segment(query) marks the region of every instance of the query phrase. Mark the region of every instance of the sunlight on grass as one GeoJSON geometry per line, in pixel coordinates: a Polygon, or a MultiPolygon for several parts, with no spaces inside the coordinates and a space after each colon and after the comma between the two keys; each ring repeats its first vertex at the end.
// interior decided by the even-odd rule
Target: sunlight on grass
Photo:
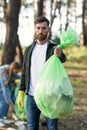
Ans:
{"type": "Polygon", "coordinates": [[[77,80],[76,80],[72,78],[70,78],[71,80],[72,85],[74,86],[78,86],[79,84],[80,87],[84,87],[82,86],[87,87],[87,82],[82,79],[80,80],[81,79],[77,80]]]}
{"type": "Polygon", "coordinates": [[[64,66],[72,69],[83,69],[87,70],[87,47],[81,46],[71,46],[69,47],[64,49],[64,52],[66,55],[67,60],[65,64],[64,62],[64,66]]]}
{"type": "Polygon", "coordinates": [[[65,52],[67,56],[68,60],[73,60],[71,58],[75,59],[73,58],[75,58],[79,60],[80,59],[81,61],[84,56],[87,60],[86,54],[87,56],[87,47],[81,46],[71,46],[69,47],[64,49],[65,52]]]}

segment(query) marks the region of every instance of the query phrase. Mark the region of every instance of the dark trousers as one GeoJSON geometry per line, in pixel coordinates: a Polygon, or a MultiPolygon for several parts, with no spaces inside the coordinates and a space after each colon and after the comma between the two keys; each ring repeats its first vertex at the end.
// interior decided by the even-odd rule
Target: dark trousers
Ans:
{"type": "MultiPolygon", "coordinates": [[[[29,96],[29,94],[27,98],[27,103],[26,108],[27,106],[26,110],[27,108],[27,120],[28,130],[39,130],[39,123],[40,113],[41,113],[39,109],[38,109],[33,96],[29,96]]],[[[46,118],[47,126],[47,130],[58,130],[58,119],[52,119],[46,118]]]]}

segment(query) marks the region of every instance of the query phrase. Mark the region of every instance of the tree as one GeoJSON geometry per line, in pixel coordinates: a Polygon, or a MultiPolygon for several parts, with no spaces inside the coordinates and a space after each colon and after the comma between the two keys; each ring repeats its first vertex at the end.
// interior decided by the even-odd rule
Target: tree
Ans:
{"type": "Polygon", "coordinates": [[[38,0],[38,8],[37,13],[37,17],[43,15],[43,4],[44,0],[38,0]]]}
{"type": "Polygon", "coordinates": [[[42,16],[44,12],[43,11],[43,6],[44,0],[37,0],[37,2],[34,0],[32,0],[32,4],[34,9],[34,19],[35,19],[40,16],[42,16]],[[37,9],[35,9],[35,7],[37,4],[37,9]]]}
{"type": "Polygon", "coordinates": [[[83,27],[83,44],[86,45],[87,45],[87,0],[83,0],[83,13],[82,18],[83,16],[82,20],[84,21],[82,21],[83,25],[82,23],[83,27]]]}
{"type": "Polygon", "coordinates": [[[18,62],[22,63],[23,59],[22,49],[20,45],[19,38],[17,33],[18,29],[18,23],[19,25],[18,21],[19,15],[21,4],[21,0],[9,0],[8,4],[6,0],[2,0],[2,4],[4,11],[4,18],[6,25],[6,34],[5,41],[3,49],[2,59],[1,60],[1,64],[9,64],[15,60],[20,61],[18,62]]]}

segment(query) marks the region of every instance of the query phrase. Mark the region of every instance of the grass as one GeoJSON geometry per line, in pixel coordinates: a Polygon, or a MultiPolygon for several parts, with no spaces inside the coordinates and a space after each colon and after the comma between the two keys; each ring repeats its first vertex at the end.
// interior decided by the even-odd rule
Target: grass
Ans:
{"type": "Polygon", "coordinates": [[[75,97],[74,100],[75,100],[73,113],[70,116],[63,119],[60,119],[60,123],[59,128],[61,130],[86,130],[87,128],[87,100],[86,102],[87,98],[87,47],[79,46],[71,46],[73,47],[66,48],[64,51],[66,55],[67,59],[66,63],[64,63],[64,66],[70,78],[71,83],[73,88],[75,97]]]}
{"type": "MultiPolygon", "coordinates": [[[[72,114],[65,118],[59,120],[59,130],[86,130],[87,128],[87,47],[81,46],[72,46],[70,47],[66,47],[68,48],[64,49],[64,53],[66,54],[67,61],[63,64],[69,76],[74,92],[75,97],[74,100],[75,100],[74,103],[74,108],[72,114]]],[[[46,127],[40,127],[40,130],[46,130],[46,127]]]]}
{"type": "Polygon", "coordinates": [[[67,60],[64,64],[64,66],[67,72],[70,76],[70,79],[73,85],[76,86],[78,85],[83,86],[87,86],[87,78],[86,80],[87,74],[87,47],[81,46],[71,46],[69,48],[65,48],[64,51],[64,52],[66,55],[67,60]]]}
{"type": "Polygon", "coordinates": [[[65,48],[64,52],[65,52],[67,59],[67,63],[66,61],[65,66],[67,66],[71,68],[75,67],[74,68],[76,67],[77,70],[77,68],[80,69],[86,69],[87,71],[87,64],[86,66],[87,62],[87,47],[81,46],[71,46],[73,47],[70,46],[69,48],[65,48]]]}

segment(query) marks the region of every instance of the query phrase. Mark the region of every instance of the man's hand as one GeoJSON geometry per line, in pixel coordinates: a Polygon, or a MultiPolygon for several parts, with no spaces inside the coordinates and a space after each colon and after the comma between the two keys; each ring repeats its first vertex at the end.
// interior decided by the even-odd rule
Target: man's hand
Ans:
{"type": "Polygon", "coordinates": [[[17,100],[16,100],[18,107],[23,108],[24,106],[24,91],[19,91],[18,94],[17,100]]]}
{"type": "Polygon", "coordinates": [[[54,54],[58,57],[60,57],[62,52],[62,50],[60,48],[56,47],[54,47],[54,54]]]}

